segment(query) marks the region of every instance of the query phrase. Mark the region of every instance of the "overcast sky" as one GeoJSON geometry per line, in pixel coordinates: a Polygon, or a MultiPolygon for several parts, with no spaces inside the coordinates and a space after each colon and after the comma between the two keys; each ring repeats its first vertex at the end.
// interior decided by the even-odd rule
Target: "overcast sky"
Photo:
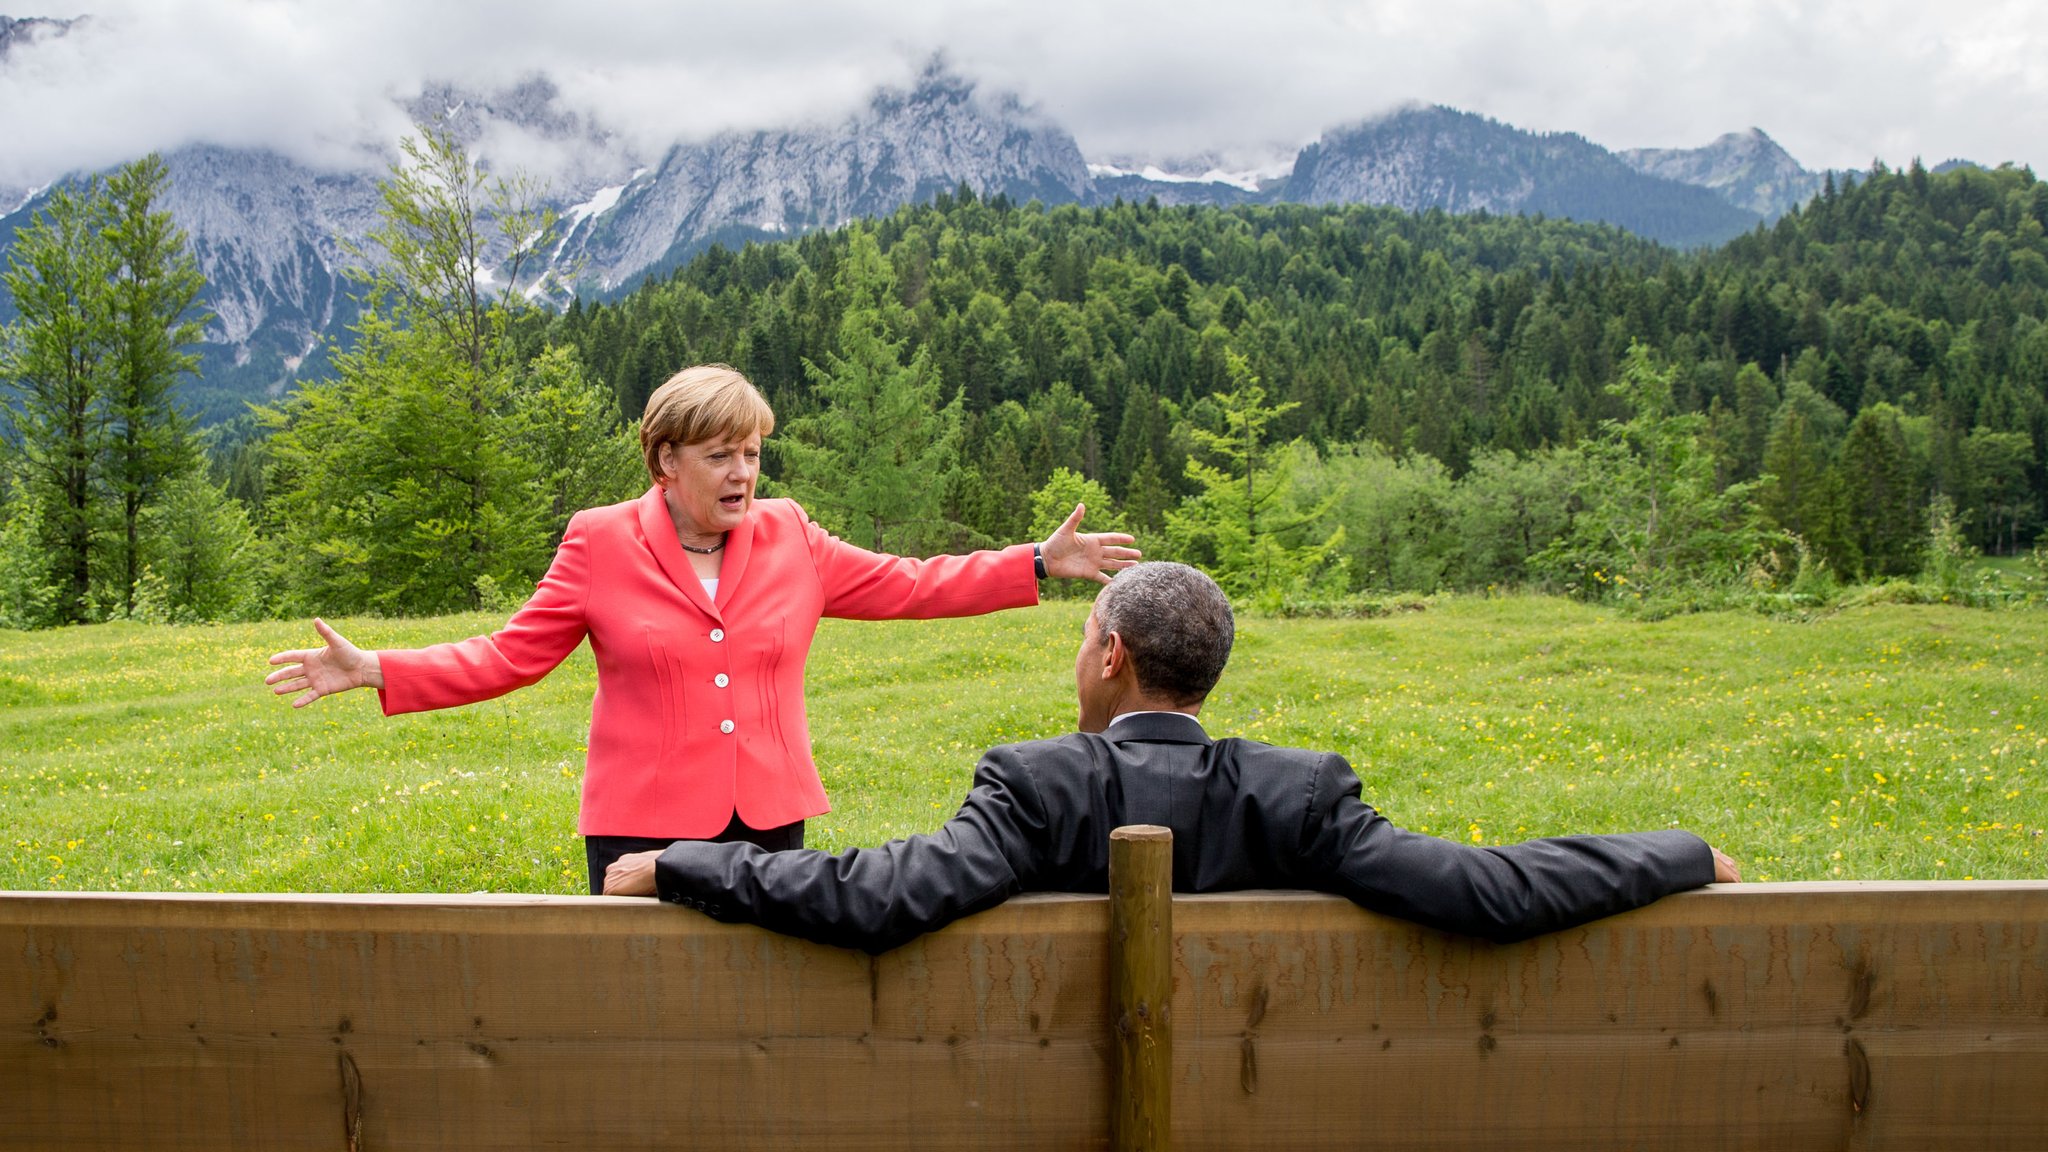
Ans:
{"type": "Polygon", "coordinates": [[[837,117],[881,83],[904,84],[936,50],[987,88],[1014,90],[1070,129],[1090,157],[1293,148],[1331,127],[1410,100],[1449,104],[1535,130],[1574,130],[1607,147],[1698,146],[1727,130],[1761,126],[1810,168],[1965,156],[1985,163],[2048,161],[2048,3],[1956,0],[1736,0],[1686,5],[1645,0],[1359,0],[1325,2],[868,0],[838,3],[506,0],[110,0],[96,2],[0,0],[7,16],[96,14],[78,33],[0,60],[0,182],[40,183],[59,170],[109,164],[193,140],[271,146],[326,165],[350,164],[405,128],[390,102],[428,77],[495,87],[540,70],[555,78],[569,103],[651,147],[718,129],[837,117]]]}

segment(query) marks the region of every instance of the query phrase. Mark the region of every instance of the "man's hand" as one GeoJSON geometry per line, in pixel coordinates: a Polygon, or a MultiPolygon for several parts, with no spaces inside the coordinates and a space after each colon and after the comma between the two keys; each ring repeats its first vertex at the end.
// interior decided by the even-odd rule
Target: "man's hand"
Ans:
{"type": "Polygon", "coordinates": [[[607,867],[603,887],[603,894],[621,896],[656,896],[655,863],[663,850],[657,849],[621,856],[607,867]]]}
{"type": "Polygon", "coordinates": [[[325,645],[320,648],[279,652],[269,658],[270,665],[285,665],[267,676],[265,681],[276,695],[300,694],[292,701],[293,708],[301,708],[324,696],[364,686],[383,688],[384,682],[378,652],[359,649],[317,617],[312,624],[325,645]]]}
{"type": "Polygon", "coordinates": [[[1734,860],[1719,850],[1710,847],[1714,860],[1715,872],[1714,883],[1732,883],[1741,881],[1740,869],[1734,860]]]}
{"type": "Polygon", "coordinates": [[[1106,585],[1114,573],[1137,563],[1141,557],[1141,551],[1124,546],[1134,542],[1134,537],[1123,533],[1079,533],[1077,529],[1085,512],[1085,505],[1077,504],[1074,510],[1041,546],[1040,553],[1049,578],[1089,579],[1106,585]]]}

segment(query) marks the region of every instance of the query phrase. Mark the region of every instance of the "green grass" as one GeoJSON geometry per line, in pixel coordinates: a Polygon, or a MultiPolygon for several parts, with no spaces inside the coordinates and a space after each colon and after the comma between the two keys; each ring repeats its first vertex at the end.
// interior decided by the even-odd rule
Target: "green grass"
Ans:
{"type": "MultiPolygon", "coordinates": [[[[1243,620],[1235,659],[1203,717],[1212,733],[1339,750],[1353,761],[1369,800],[1399,824],[1469,842],[1504,843],[1536,835],[1685,825],[1737,856],[1751,879],[2040,877],[2048,860],[2048,794],[2040,787],[2048,614],[1888,604],[1794,624],[1736,612],[1642,622],[1558,599],[1449,599],[1428,611],[1372,620],[1243,620]]],[[[303,623],[191,628],[119,624],[0,636],[0,889],[581,891],[585,872],[573,821],[594,672],[586,648],[535,688],[452,712],[383,719],[370,692],[349,693],[295,713],[260,685],[268,653],[313,641],[303,623]]],[[[816,753],[836,810],[810,823],[812,845],[838,849],[932,828],[954,811],[983,746],[1068,731],[1073,721],[1071,665],[1085,606],[1071,602],[973,620],[886,624],[827,622],[810,662],[810,708],[816,753]]],[[[340,622],[363,645],[412,646],[486,630],[495,619],[340,622]]]]}
{"type": "Polygon", "coordinates": [[[2042,567],[2029,553],[2013,556],[1979,556],[1971,562],[1970,569],[1980,579],[1986,579],[2000,589],[2009,592],[2040,593],[2043,575],[2042,567]]]}

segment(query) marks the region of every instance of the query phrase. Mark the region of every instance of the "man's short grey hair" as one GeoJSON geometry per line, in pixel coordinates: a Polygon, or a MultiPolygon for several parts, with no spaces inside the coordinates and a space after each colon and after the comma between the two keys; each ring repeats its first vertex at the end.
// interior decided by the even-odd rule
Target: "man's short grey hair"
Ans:
{"type": "Polygon", "coordinates": [[[1094,609],[1101,632],[1118,634],[1129,653],[1140,688],[1183,705],[1203,701],[1220,677],[1234,642],[1234,617],[1227,597],[1209,576],[1183,563],[1144,562],[1119,572],[1097,597],[1094,609]]]}

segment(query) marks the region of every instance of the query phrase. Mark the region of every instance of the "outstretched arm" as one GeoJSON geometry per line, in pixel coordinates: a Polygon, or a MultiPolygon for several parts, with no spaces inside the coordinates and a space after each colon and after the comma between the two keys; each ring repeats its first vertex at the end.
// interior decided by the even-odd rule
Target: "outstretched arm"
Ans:
{"type": "MultiPolygon", "coordinates": [[[[696,908],[722,921],[750,923],[822,943],[880,953],[965,916],[992,907],[1020,891],[1029,871],[1027,845],[1044,814],[1021,767],[1004,769],[984,759],[973,788],[959,812],[936,832],[836,854],[805,850],[772,853],[746,843],[679,842],[657,855],[652,872],[661,899],[696,908]]],[[[645,886],[632,880],[643,865],[625,856],[608,872],[606,892],[628,894],[645,886]]]]}
{"type": "MultiPolygon", "coordinates": [[[[1033,571],[1033,545],[1019,544],[1000,550],[917,559],[867,551],[830,535],[814,522],[806,520],[808,541],[826,597],[825,615],[859,619],[928,618],[979,614],[1037,603],[1038,583],[1033,571]]],[[[1086,508],[1078,504],[1068,518],[1037,548],[1048,578],[1088,579],[1106,583],[1112,574],[1137,563],[1142,553],[1128,546],[1134,538],[1125,533],[1083,533],[1078,530],[1086,508]]]]}
{"type": "Polygon", "coordinates": [[[1540,839],[1503,847],[1474,847],[1397,828],[1361,800],[1358,779],[1341,757],[1329,756],[1318,771],[1305,839],[1303,882],[1350,899],[1370,909],[1452,931],[1507,942],[1558,930],[1643,905],[1669,894],[1723,879],[1737,879],[1733,864],[1693,834],[1675,829],[1631,834],[1540,839]]]}
{"type": "Polygon", "coordinates": [[[587,613],[593,569],[587,512],[579,512],[570,522],[549,569],[529,599],[502,628],[491,634],[419,649],[393,649],[380,652],[384,682],[379,693],[381,706],[387,715],[452,707],[489,699],[537,682],[569,655],[587,636],[587,613]]]}
{"type": "Polygon", "coordinates": [[[312,621],[324,647],[278,652],[268,662],[279,667],[264,679],[276,695],[298,694],[291,704],[300,709],[322,697],[362,686],[377,688],[386,714],[442,708],[487,699],[537,681],[569,654],[586,635],[584,610],[589,591],[590,567],[583,512],[571,519],[551,566],[532,596],[504,627],[494,634],[422,649],[362,651],[319,618],[312,621]]]}

